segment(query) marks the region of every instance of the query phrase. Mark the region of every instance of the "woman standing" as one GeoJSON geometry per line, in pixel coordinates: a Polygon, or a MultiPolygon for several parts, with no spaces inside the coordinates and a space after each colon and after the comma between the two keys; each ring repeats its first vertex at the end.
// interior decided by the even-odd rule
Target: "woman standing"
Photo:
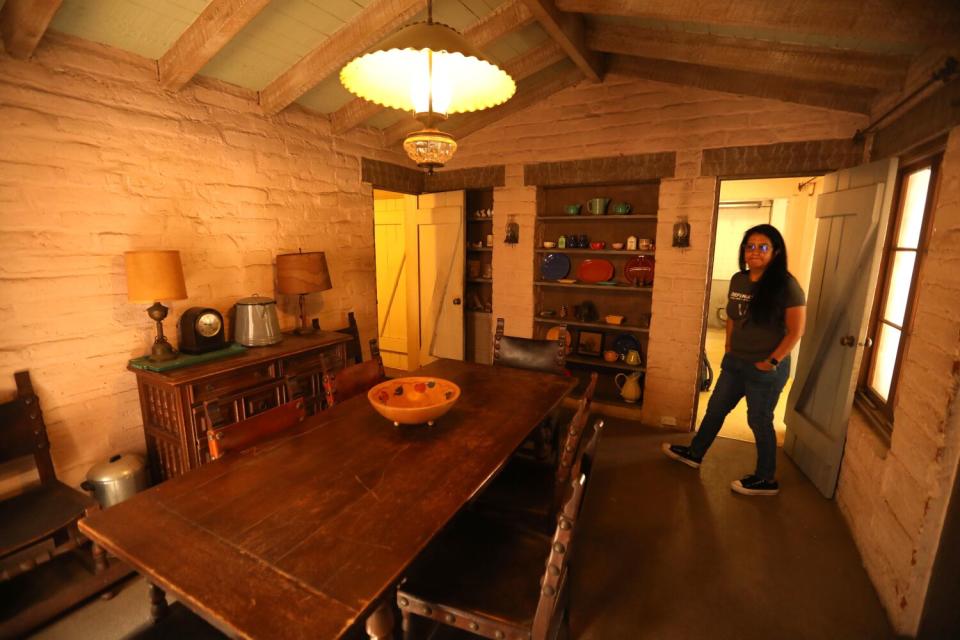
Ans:
{"type": "Polygon", "coordinates": [[[756,440],[757,464],[754,473],[731,483],[732,490],[745,495],[776,495],[780,489],[775,478],[776,462],[776,437],[773,424],[774,410],[790,372],[790,352],[802,336],[805,324],[805,299],[801,287],[787,269],[787,252],[782,236],[773,225],[763,224],[751,228],[745,233],[739,249],[739,272],[732,277],[728,294],[725,353],[721,365],[721,371],[699,429],[689,446],[662,444],[664,455],[694,468],[698,467],[719,432],[728,413],[746,396],[747,420],[756,440]]]}

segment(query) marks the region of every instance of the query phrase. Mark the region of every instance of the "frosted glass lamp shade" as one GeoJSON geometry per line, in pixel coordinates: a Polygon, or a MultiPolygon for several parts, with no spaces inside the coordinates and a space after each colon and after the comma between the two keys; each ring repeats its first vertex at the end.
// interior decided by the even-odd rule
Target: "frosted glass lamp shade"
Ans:
{"type": "Polygon", "coordinates": [[[442,24],[429,22],[414,24],[404,28],[367,53],[352,60],[340,72],[341,82],[348,91],[366,100],[388,107],[415,113],[433,113],[445,115],[488,109],[507,101],[516,92],[516,84],[508,73],[488,61],[454,29],[442,24]]]}
{"type": "Polygon", "coordinates": [[[179,300],[187,298],[183,271],[179,251],[175,250],[149,250],[147,251],[131,251],[124,254],[128,288],[128,301],[134,303],[150,303],[162,300],[179,300]]]}
{"type": "Polygon", "coordinates": [[[332,288],[331,280],[324,252],[309,252],[305,253],[297,253],[281,254],[277,256],[277,268],[278,292],[284,294],[303,294],[328,290],[332,288]]]}

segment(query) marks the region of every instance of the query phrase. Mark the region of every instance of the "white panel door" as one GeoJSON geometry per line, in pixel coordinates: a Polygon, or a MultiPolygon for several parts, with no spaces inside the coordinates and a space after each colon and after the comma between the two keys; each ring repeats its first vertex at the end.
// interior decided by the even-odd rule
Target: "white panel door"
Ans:
{"type": "Polygon", "coordinates": [[[897,162],[895,158],[825,175],[823,192],[818,201],[816,242],[807,303],[807,330],[801,344],[795,377],[785,415],[786,431],[784,449],[825,496],[832,497],[836,486],[863,348],[877,281],[880,259],[897,173],[897,162]]]}
{"type": "Polygon", "coordinates": [[[417,213],[417,230],[420,308],[420,367],[438,358],[464,359],[463,306],[464,252],[465,248],[464,227],[464,191],[420,195],[417,213]]]}

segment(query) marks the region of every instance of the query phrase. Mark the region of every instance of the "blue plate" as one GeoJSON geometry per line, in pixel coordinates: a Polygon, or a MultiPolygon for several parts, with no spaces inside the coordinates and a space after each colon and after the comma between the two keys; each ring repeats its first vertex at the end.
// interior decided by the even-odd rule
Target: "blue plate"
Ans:
{"type": "Polygon", "coordinates": [[[570,271],[571,263],[569,257],[564,254],[556,254],[552,253],[546,255],[541,265],[541,276],[543,280],[557,280],[566,277],[570,271]]]}
{"type": "Polygon", "coordinates": [[[617,352],[621,357],[625,357],[628,351],[632,349],[640,352],[640,343],[634,335],[626,333],[621,333],[613,340],[613,350],[617,352]]]}

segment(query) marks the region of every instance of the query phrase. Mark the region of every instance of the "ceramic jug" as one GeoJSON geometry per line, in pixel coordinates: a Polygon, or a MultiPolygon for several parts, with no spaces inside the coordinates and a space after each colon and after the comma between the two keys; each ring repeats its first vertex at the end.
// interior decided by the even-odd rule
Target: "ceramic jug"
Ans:
{"type": "Polygon", "coordinates": [[[637,366],[641,364],[641,360],[640,355],[638,351],[633,349],[629,349],[625,355],[624,360],[625,363],[630,365],[637,366]]]}
{"type": "Polygon", "coordinates": [[[640,399],[642,394],[639,381],[641,374],[640,372],[635,372],[628,375],[620,373],[615,376],[615,382],[624,401],[630,403],[635,403],[640,399]]]}

